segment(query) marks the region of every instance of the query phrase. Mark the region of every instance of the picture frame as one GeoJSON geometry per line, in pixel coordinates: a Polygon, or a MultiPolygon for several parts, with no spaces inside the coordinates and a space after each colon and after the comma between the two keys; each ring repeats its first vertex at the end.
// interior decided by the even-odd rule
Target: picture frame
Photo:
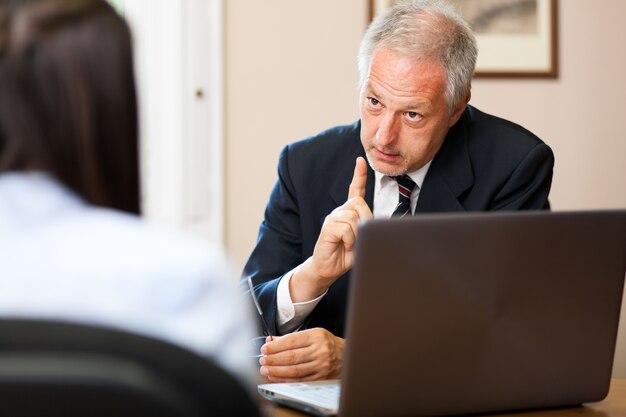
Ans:
{"type": "MultiPolygon", "coordinates": [[[[475,32],[479,50],[474,77],[479,78],[558,78],[558,19],[557,0],[449,0],[466,19],[475,32]]],[[[369,0],[369,21],[379,13],[392,6],[396,0],[369,0]]]]}

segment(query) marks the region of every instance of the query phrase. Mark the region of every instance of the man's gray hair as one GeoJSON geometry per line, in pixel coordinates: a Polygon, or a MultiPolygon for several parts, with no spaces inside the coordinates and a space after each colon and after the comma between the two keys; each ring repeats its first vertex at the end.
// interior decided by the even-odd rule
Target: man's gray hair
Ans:
{"type": "Polygon", "coordinates": [[[370,25],[361,43],[358,58],[358,64],[360,75],[359,88],[362,92],[368,77],[373,53],[379,47],[391,50],[418,61],[439,60],[447,74],[447,84],[445,96],[450,112],[454,111],[459,103],[470,93],[472,76],[474,72],[477,53],[476,41],[472,31],[467,23],[451,5],[441,0],[401,0],[396,5],[377,16],[370,25]]]}

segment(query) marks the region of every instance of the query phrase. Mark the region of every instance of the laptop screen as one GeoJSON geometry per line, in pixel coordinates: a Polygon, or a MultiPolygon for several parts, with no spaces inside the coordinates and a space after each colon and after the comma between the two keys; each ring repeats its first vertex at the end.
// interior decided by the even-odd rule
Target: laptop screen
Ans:
{"type": "Polygon", "coordinates": [[[341,416],[446,415],[573,405],[600,400],[606,395],[610,380],[626,263],[626,211],[557,213],[539,212],[416,216],[408,219],[373,220],[359,230],[356,261],[352,277],[346,351],[342,379],[341,416]]]}

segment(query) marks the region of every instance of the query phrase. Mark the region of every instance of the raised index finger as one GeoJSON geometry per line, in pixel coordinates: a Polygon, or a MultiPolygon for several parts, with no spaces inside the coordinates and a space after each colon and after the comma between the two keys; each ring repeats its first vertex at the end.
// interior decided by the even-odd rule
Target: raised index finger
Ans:
{"type": "Polygon", "coordinates": [[[349,188],[348,200],[354,197],[360,197],[365,198],[366,187],[367,177],[367,163],[363,157],[358,157],[356,160],[355,168],[352,181],[349,188]]]}

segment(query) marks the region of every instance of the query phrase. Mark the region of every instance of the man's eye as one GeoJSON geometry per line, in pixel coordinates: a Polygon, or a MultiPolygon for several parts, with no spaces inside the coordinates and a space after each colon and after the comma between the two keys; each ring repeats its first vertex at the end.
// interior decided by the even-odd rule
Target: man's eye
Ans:
{"type": "Polygon", "coordinates": [[[406,112],[406,115],[409,120],[413,121],[417,121],[421,119],[422,117],[423,116],[416,112],[406,112]]]}
{"type": "Polygon", "coordinates": [[[368,99],[371,105],[375,106],[379,105],[380,102],[376,99],[371,97],[368,97],[368,99]]]}

